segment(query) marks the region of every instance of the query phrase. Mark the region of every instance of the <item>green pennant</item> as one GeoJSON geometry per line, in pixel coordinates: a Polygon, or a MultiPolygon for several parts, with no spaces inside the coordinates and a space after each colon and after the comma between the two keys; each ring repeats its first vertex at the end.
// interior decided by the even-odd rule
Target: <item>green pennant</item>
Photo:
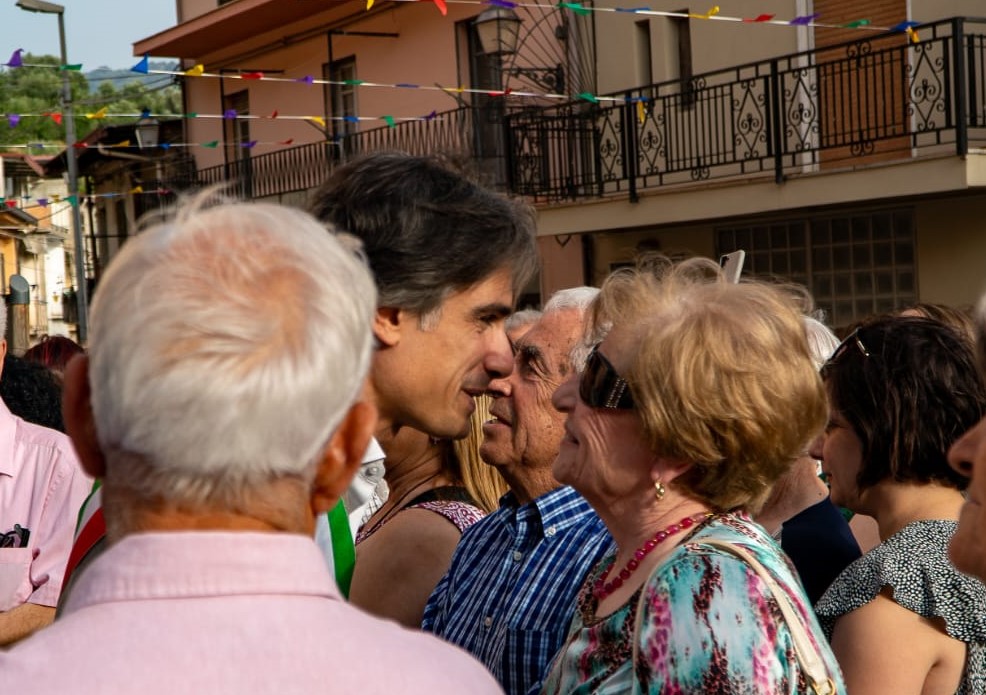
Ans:
{"type": "Polygon", "coordinates": [[[858,28],[870,25],[871,21],[868,19],[861,19],[841,25],[844,28],[858,28]]]}
{"type": "Polygon", "coordinates": [[[70,195],[63,198],[63,201],[70,203],[73,207],[78,205],[78,195],[70,195]]]}
{"type": "Polygon", "coordinates": [[[210,148],[214,149],[218,147],[219,140],[215,140],[204,143],[202,143],[202,147],[210,148]]]}
{"type": "Polygon", "coordinates": [[[190,112],[185,114],[184,113],[184,117],[190,119],[197,118],[198,116],[197,112],[190,112]]]}
{"type": "Polygon", "coordinates": [[[59,66],[59,70],[68,71],[81,71],[82,67],[82,64],[68,64],[59,66]]]}
{"type": "Polygon", "coordinates": [[[577,95],[577,98],[582,99],[591,103],[598,104],[599,102],[598,98],[592,94],[588,92],[584,92],[577,95]]]}
{"type": "Polygon", "coordinates": [[[342,81],[342,85],[354,86],[358,86],[364,84],[365,82],[364,80],[356,79],[347,79],[342,81]]]}
{"type": "Polygon", "coordinates": [[[558,7],[572,10],[575,14],[582,16],[586,16],[591,14],[591,9],[584,7],[581,3],[575,2],[559,2],[558,7]]]}
{"type": "Polygon", "coordinates": [[[381,117],[385,121],[389,127],[396,127],[396,123],[394,117],[389,115],[385,115],[381,117]]]}

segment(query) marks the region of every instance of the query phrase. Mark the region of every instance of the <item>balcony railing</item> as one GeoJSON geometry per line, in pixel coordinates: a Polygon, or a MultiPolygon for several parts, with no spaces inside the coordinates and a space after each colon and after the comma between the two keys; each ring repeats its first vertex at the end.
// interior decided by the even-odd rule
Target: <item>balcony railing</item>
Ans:
{"type": "Polygon", "coordinates": [[[717,178],[773,174],[778,182],[802,172],[942,153],[966,154],[970,142],[986,143],[986,20],[954,19],[919,27],[920,43],[911,43],[905,34],[890,34],[705,74],[686,81],[663,83],[614,94],[620,102],[576,103],[512,113],[506,119],[509,181],[514,192],[547,202],[624,193],[634,200],[640,190],[717,178]]]}
{"type": "Polygon", "coordinates": [[[332,142],[321,142],[292,147],[262,155],[245,157],[229,163],[198,170],[192,175],[165,182],[168,187],[181,190],[225,183],[229,192],[244,198],[266,198],[294,192],[311,190],[322,183],[334,166],[360,154],[385,150],[397,150],[419,155],[442,154],[458,160],[461,165],[470,167],[490,184],[501,188],[505,185],[506,171],[504,158],[502,113],[490,108],[463,107],[437,114],[432,118],[362,131],[338,137],[332,142]]]}

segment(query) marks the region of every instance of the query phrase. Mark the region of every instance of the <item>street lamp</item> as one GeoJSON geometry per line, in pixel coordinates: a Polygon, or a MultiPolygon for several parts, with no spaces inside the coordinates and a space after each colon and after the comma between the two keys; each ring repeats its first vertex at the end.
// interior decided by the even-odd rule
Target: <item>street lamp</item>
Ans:
{"type": "MultiPolygon", "coordinates": [[[[87,339],[88,329],[88,291],[85,267],[85,250],[79,201],[78,168],[75,148],[76,140],[75,127],[69,74],[68,70],[62,70],[62,111],[66,132],[65,136],[69,194],[74,202],[71,206],[77,286],[76,294],[78,306],[77,340],[84,345],[87,339]]],[[[62,66],[68,65],[64,24],[64,6],[41,0],[17,0],[16,5],[21,9],[32,12],[57,15],[60,46],[60,58],[62,66]]]]}
{"type": "MultiPolygon", "coordinates": [[[[485,10],[472,21],[483,52],[488,55],[501,57],[516,54],[522,20],[511,8],[497,6],[485,10]]],[[[559,63],[551,67],[511,67],[507,72],[511,75],[526,77],[539,86],[556,93],[563,93],[565,89],[565,68],[559,63]]],[[[559,26],[556,30],[556,37],[561,39],[564,32],[559,30],[564,28],[559,26]]]]}

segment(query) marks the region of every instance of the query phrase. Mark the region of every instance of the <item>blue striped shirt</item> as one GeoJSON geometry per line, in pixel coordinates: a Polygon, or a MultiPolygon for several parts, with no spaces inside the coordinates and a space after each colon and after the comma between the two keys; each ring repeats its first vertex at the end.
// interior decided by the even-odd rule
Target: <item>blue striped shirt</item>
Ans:
{"type": "Polygon", "coordinates": [[[539,687],[552,658],[564,642],[575,608],[575,599],[586,575],[611,545],[611,538],[602,522],[584,499],[567,485],[554,490],[521,507],[511,492],[502,498],[499,509],[467,530],[456,548],[449,571],[438,584],[425,609],[422,628],[470,652],[486,665],[509,695],[522,695],[539,687]]]}

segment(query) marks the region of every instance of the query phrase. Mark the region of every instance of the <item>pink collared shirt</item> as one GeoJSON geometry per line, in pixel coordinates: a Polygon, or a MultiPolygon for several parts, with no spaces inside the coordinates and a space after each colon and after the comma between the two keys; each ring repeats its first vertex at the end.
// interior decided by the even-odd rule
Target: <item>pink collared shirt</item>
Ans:
{"type": "Polygon", "coordinates": [[[503,692],[486,670],[468,654],[431,636],[368,615],[344,602],[313,539],[286,533],[226,532],[161,532],[130,535],[108,549],[80,574],[60,620],[7,652],[0,652],[3,692],[171,695],[178,693],[270,693],[490,694],[503,692]]]}
{"type": "Polygon", "coordinates": [[[0,577],[0,612],[8,611],[26,602],[52,607],[57,604],[79,510],[93,483],[81,469],[69,439],[62,433],[29,423],[16,416],[0,401],[0,534],[4,534],[0,546],[0,577]],[[20,543],[27,531],[27,546],[20,543]]]}

